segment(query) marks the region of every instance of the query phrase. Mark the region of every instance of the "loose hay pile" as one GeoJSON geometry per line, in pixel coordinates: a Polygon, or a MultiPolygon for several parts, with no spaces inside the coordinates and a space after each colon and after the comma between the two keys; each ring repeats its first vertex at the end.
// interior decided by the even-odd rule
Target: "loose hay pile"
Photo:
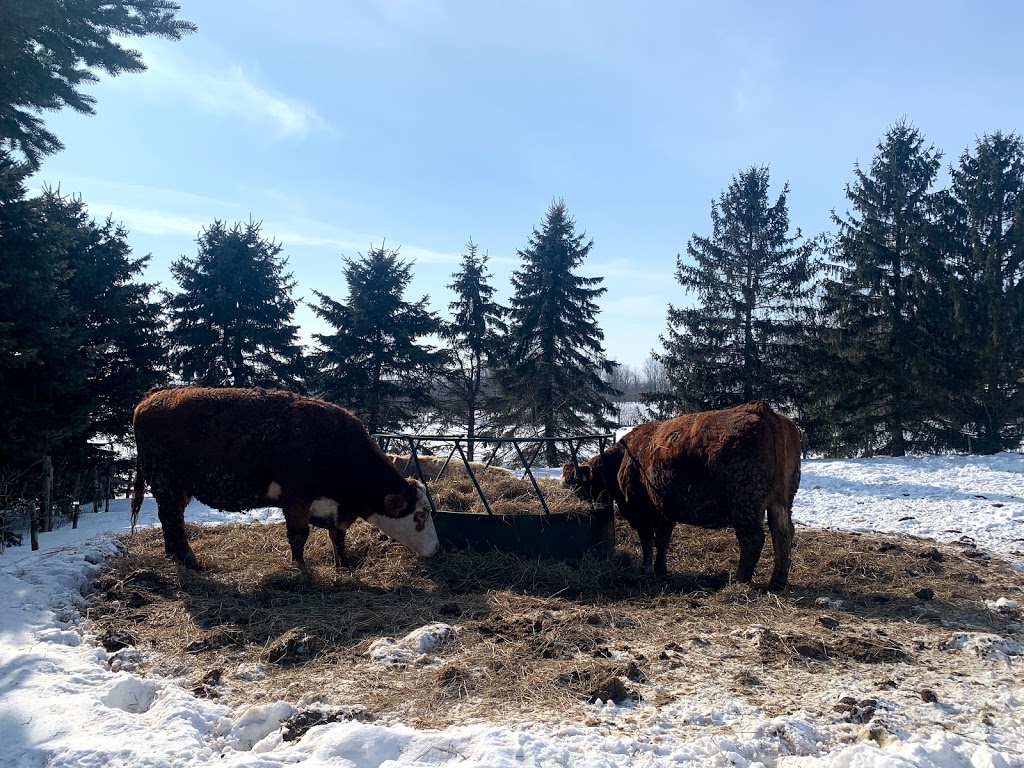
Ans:
{"type": "MultiPolygon", "coordinates": [[[[486,510],[462,460],[455,456],[449,460],[434,456],[420,456],[419,461],[436,507],[443,510],[455,512],[486,513],[486,510]]],[[[541,514],[544,510],[539,503],[536,490],[529,479],[518,476],[508,469],[472,462],[472,470],[478,484],[483,488],[493,514],[541,514]]],[[[545,500],[549,512],[554,514],[577,513],[589,506],[556,479],[537,478],[536,482],[545,500]]],[[[419,477],[416,469],[407,456],[388,454],[394,464],[408,477],[419,477]]]]}
{"type": "MultiPolygon", "coordinates": [[[[437,727],[478,718],[492,720],[589,718],[588,701],[640,699],[658,704],[717,692],[759,706],[769,715],[816,709],[848,722],[864,722],[872,708],[848,692],[864,683],[911,702],[952,699],[946,683],[973,670],[978,661],[952,649],[966,635],[1018,643],[1022,641],[1019,610],[994,611],[986,602],[1024,594],[1024,576],[966,543],[944,546],[917,539],[800,528],[789,590],[778,596],[726,581],[738,555],[732,531],[706,531],[683,526],[676,529],[667,579],[641,578],[637,573],[638,544],[632,531],[619,525],[617,556],[573,565],[520,560],[510,555],[447,551],[425,562],[360,523],[348,535],[353,571],[334,573],[327,536],[314,533],[307,551],[312,577],[292,571],[283,525],[189,527],[190,542],[207,569],[202,574],[179,568],[165,558],[159,529],[142,530],[126,541],[126,550],[97,581],[90,628],[115,653],[115,666],[182,678],[195,693],[238,704],[285,699],[309,708],[308,717],[364,717],[437,727]],[[436,645],[391,664],[371,662],[367,651],[382,638],[402,639],[427,627],[440,627],[436,645]]],[[[762,585],[770,575],[770,543],[755,578],[762,585]]]]}

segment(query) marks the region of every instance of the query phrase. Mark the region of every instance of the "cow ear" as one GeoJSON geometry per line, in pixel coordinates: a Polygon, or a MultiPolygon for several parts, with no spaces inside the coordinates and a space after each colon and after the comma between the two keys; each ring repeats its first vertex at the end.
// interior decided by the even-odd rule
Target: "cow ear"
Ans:
{"type": "Polygon", "coordinates": [[[399,494],[387,494],[384,499],[384,505],[385,513],[391,517],[399,517],[406,511],[408,504],[405,498],[399,494]]]}

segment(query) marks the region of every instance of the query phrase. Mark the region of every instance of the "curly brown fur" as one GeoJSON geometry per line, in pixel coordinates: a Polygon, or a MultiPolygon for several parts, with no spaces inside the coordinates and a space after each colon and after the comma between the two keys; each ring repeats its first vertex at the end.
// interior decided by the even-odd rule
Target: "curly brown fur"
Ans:
{"type": "Polygon", "coordinates": [[[782,589],[788,582],[793,542],[792,505],[800,480],[800,437],[795,424],[760,400],[728,409],[684,415],[670,420],[640,425],[577,471],[570,463],[563,467],[563,482],[580,489],[585,483],[593,496],[609,492],[621,514],[638,532],[643,553],[643,573],[667,573],[667,552],[673,528],[677,522],[707,528],[733,527],[741,551],[736,579],[750,582],[765,542],[765,514],[775,550],[775,564],[769,588],[782,589]]]}

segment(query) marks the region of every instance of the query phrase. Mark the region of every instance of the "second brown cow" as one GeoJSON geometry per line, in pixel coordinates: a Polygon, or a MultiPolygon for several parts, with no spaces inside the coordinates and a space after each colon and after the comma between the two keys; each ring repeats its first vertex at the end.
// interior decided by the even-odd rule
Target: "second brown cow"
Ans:
{"type": "Polygon", "coordinates": [[[609,492],[623,518],[638,531],[643,553],[642,572],[667,573],[667,552],[673,528],[678,522],[706,528],[734,528],[740,551],[736,579],[751,582],[765,542],[765,515],[774,547],[774,567],[769,587],[782,590],[787,585],[793,544],[792,504],[800,482],[800,435],[794,423],[759,400],[728,409],[683,415],[666,421],[646,423],[635,428],[610,447],[577,468],[572,462],[563,466],[563,482],[583,493],[585,484],[594,498],[609,492]]]}

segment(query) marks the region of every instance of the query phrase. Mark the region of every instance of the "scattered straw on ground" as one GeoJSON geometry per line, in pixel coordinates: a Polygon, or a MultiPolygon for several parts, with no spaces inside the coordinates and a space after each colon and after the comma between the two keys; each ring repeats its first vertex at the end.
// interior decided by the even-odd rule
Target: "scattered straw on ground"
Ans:
{"type": "MultiPolygon", "coordinates": [[[[1024,576],[969,544],[941,545],[914,538],[799,528],[790,588],[779,595],[727,581],[738,557],[733,532],[676,527],[667,578],[639,577],[636,534],[619,524],[616,555],[572,564],[521,560],[508,554],[445,551],[424,562],[360,522],[348,534],[353,570],[334,573],[327,535],[314,531],[307,549],[310,577],[292,570],[283,525],[188,526],[188,535],[204,572],[182,570],[164,557],[160,529],[147,529],[125,539],[125,555],[111,561],[97,581],[90,628],[111,651],[125,645],[113,663],[145,673],[178,677],[198,694],[237,704],[283,699],[348,715],[434,726],[474,720],[587,718],[587,701],[637,698],[660,705],[714,691],[751,702],[770,715],[817,707],[849,719],[864,715],[843,696],[852,688],[876,685],[911,702],[956,695],[942,686],[973,671],[964,655],[946,651],[950,637],[961,631],[1007,636],[1020,631],[1020,614],[994,612],[985,601],[1024,595],[1024,576]],[[397,638],[436,621],[455,626],[457,640],[407,665],[379,665],[366,656],[371,643],[383,637],[397,638]]],[[[763,586],[771,572],[772,552],[768,542],[755,579],[763,586]]]]}

